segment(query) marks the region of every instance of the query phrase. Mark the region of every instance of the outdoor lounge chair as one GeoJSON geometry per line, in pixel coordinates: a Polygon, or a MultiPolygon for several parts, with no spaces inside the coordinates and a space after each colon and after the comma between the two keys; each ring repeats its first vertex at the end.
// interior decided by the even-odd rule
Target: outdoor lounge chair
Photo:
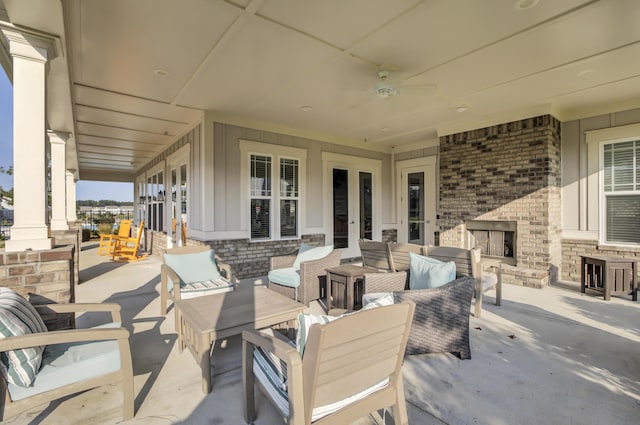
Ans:
{"type": "Polygon", "coordinates": [[[129,238],[132,222],[131,220],[121,220],[119,224],[119,229],[117,235],[111,234],[100,234],[100,240],[98,250],[98,255],[112,255],[115,247],[115,241],[118,239],[129,238]]]}
{"type": "Polygon", "coordinates": [[[298,327],[298,348],[277,332],[257,331],[243,331],[243,370],[245,413],[245,419],[249,424],[255,419],[254,390],[255,384],[272,401],[289,425],[313,424],[322,425],[351,423],[360,418],[392,406],[394,423],[398,425],[408,424],[401,369],[414,307],[413,302],[375,308],[343,316],[325,324],[315,324],[298,327]],[[309,331],[305,339],[301,334],[304,329],[309,331]]]}
{"type": "MultiPolygon", "coordinates": [[[[224,292],[233,291],[235,287],[235,282],[230,265],[223,262],[209,246],[183,246],[168,249],[163,256],[163,263],[161,267],[161,300],[160,313],[164,316],[167,311],[167,303],[170,298],[173,302],[184,299],[224,292]]],[[[178,312],[176,308],[176,327],[180,323],[178,312]]]]}
{"type": "Polygon", "coordinates": [[[384,242],[361,239],[359,241],[359,247],[361,252],[362,264],[365,267],[375,268],[384,271],[393,271],[393,266],[389,249],[389,243],[384,242]]]}
{"type": "Polygon", "coordinates": [[[144,231],[144,221],[141,221],[137,231],[137,237],[119,238],[115,239],[115,244],[112,255],[112,260],[135,261],[146,258],[149,254],[140,254],[139,250],[141,237],[144,231]]]}
{"type": "Polygon", "coordinates": [[[409,301],[414,302],[416,306],[406,351],[407,355],[431,353],[452,353],[463,359],[471,359],[469,336],[469,309],[475,288],[475,279],[467,276],[458,278],[440,287],[428,289],[403,290],[407,277],[405,272],[383,274],[379,273],[363,274],[363,286],[365,294],[376,293],[380,297],[390,293],[394,303],[409,301]]]}
{"type": "Polygon", "coordinates": [[[502,283],[501,270],[498,266],[495,273],[483,272],[480,263],[480,252],[476,249],[467,249],[452,247],[430,246],[423,246],[423,255],[445,262],[452,261],[456,264],[456,277],[470,276],[477,280],[474,293],[475,301],[474,315],[477,319],[481,316],[483,297],[483,293],[494,288],[496,291],[495,303],[497,306],[501,305],[502,291],[502,283]]]}
{"type": "Polygon", "coordinates": [[[409,288],[410,258],[410,253],[412,252],[418,254],[422,253],[422,247],[423,246],[411,243],[390,243],[389,248],[392,268],[394,272],[407,272],[407,277],[405,285],[405,289],[409,288]]]}
{"type": "Polygon", "coordinates": [[[269,288],[290,298],[308,305],[312,300],[320,299],[320,285],[326,281],[326,269],[340,266],[341,251],[334,250],[332,245],[327,246],[315,247],[303,243],[297,253],[283,256],[274,256],[270,258],[270,264],[268,276],[269,288]]]}
{"type": "Polygon", "coordinates": [[[0,409],[0,420],[17,414],[42,404],[80,392],[110,384],[121,383],[123,392],[123,420],[134,418],[134,391],[132,366],[128,330],[121,326],[120,305],[110,303],[92,304],[48,304],[35,307],[10,288],[0,288],[0,347],[3,359],[10,363],[6,374],[0,374],[1,391],[3,399],[0,409]],[[95,328],[48,331],[38,312],[47,313],[75,313],[89,311],[111,313],[112,323],[95,328]]]}

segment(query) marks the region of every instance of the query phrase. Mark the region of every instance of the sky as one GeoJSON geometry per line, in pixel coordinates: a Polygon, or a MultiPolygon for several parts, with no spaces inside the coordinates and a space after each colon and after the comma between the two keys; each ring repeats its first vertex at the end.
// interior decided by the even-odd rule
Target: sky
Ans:
{"type": "MultiPolygon", "coordinates": [[[[5,73],[0,67],[0,165],[6,169],[13,164],[13,102],[12,100],[13,94],[12,86],[5,73]]],[[[79,180],[77,184],[76,189],[76,200],[98,200],[133,201],[133,183],[96,182],[79,180]]],[[[8,176],[4,174],[0,174],[0,186],[7,190],[13,186],[13,176],[8,176]]]]}

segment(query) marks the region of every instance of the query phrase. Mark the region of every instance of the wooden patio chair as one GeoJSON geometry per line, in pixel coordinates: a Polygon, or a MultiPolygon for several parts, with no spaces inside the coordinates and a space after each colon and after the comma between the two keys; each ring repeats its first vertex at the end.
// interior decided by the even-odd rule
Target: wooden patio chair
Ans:
{"type": "Polygon", "coordinates": [[[475,301],[474,316],[478,318],[481,316],[483,297],[483,293],[487,291],[495,288],[496,292],[495,305],[500,306],[502,295],[502,283],[501,268],[497,267],[495,273],[483,272],[480,262],[480,252],[476,249],[466,249],[453,247],[433,246],[423,246],[423,255],[445,262],[452,261],[456,264],[456,277],[468,276],[473,277],[476,281],[474,292],[475,301]]]}
{"type": "Polygon", "coordinates": [[[140,260],[146,258],[149,254],[140,254],[139,251],[140,242],[144,229],[144,221],[141,221],[137,231],[137,237],[122,238],[116,239],[112,255],[112,260],[117,260],[128,261],[128,262],[140,260]]]}
{"type": "MultiPolygon", "coordinates": [[[[10,288],[0,288],[0,322],[3,336],[0,340],[0,351],[8,361],[7,375],[0,374],[0,392],[2,400],[0,406],[0,421],[42,404],[91,389],[111,384],[121,384],[123,392],[123,419],[128,420],[134,417],[134,394],[133,375],[128,330],[121,326],[120,306],[112,303],[88,304],[50,304],[34,306],[10,288]],[[40,316],[53,313],[78,313],[87,311],[111,313],[112,323],[95,328],[48,331],[40,316]]],[[[99,403],[92,408],[101,409],[99,403]]]]}
{"type": "Polygon", "coordinates": [[[408,421],[401,369],[415,305],[409,302],[379,307],[346,315],[322,325],[316,322],[308,327],[299,326],[297,330],[308,329],[307,338],[298,335],[298,348],[280,334],[272,331],[243,331],[243,369],[245,420],[250,424],[255,418],[254,385],[258,387],[274,404],[289,425],[311,425],[347,424],[371,414],[381,421],[378,411],[391,406],[395,425],[407,425],[408,421]],[[302,341],[307,341],[302,348],[302,341]]]}
{"type": "Polygon", "coordinates": [[[359,247],[361,252],[362,264],[365,267],[369,267],[387,271],[393,271],[393,266],[389,249],[389,243],[384,242],[361,239],[359,241],[359,247]]]}
{"type": "Polygon", "coordinates": [[[333,250],[333,245],[316,247],[303,243],[297,252],[287,255],[270,257],[269,261],[268,284],[269,288],[290,298],[308,305],[311,301],[321,298],[320,287],[326,281],[326,269],[340,266],[341,253],[337,250],[333,250]]]}
{"type": "MultiPolygon", "coordinates": [[[[179,300],[229,291],[233,291],[237,283],[232,274],[231,266],[223,262],[209,246],[185,246],[168,249],[163,256],[163,263],[161,267],[161,302],[160,311],[162,316],[166,315],[168,299],[174,302],[179,300]]],[[[176,329],[180,322],[178,312],[175,308],[175,323],[176,329]]]]}
{"type": "Polygon", "coordinates": [[[132,222],[132,220],[121,220],[119,226],[118,234],[100,234],[100,240],[98,250],[98,255],[112,255],[115,246],[115,242],[117,239],[128,238],[130,237],[130,233],[132,222]]]}
{"type": "Polygon", "coordinates": [[[405,284],[405,289],[408,289],[409,285],[410,261],[410,253],[412,252],[417,254],[421,254],[423,246],[411,243],[390,243],[389,248],[392,268],[394,272],[406,272],[407,277],[405,284]]]}

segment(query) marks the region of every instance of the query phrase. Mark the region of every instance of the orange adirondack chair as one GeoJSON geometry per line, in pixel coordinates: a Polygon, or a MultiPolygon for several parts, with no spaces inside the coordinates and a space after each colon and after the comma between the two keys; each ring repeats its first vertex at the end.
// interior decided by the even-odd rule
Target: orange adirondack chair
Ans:
{"type": "Polygon", "coordinates": [[[112,255],[112,260],[128,261],[128,262],[140,260],[145,258],[149,255],[147,253],[139,254],[139,248],[141,237],[144,231],[144,221],[141,221],[137,232],[137,236],[135,237],[116,239],[115,246],[112,255]]]}
{"type": "Polygon", "coordinates": [[[112,255],[115,244],[117,239],[128,238],[130,237],[130,233],[132,222],[132,220],[121,220],[119,230],[117,235],[111,234],[100,234],[100,241],[98,251],[98,255],[112,255]]]}

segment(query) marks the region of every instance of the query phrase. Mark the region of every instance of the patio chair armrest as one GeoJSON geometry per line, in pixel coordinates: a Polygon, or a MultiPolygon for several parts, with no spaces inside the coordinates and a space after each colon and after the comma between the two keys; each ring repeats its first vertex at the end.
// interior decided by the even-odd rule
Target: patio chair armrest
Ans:
{"type": "Polygon", "coordinates": [[[319,276],[326,275],[326,269],[340,266],[340,260],[341,252],[334,250],[324,257],[319,259],[306,261],[300,263],[300,271],[301,281],[307,281],[307,278],[313,276],[319,276]]]}
{"type": "Polygon", "coordinates": [[[270,267],[269,265],[269,270],[273,270],[285,268],[292,267],[295,260],[297,256],[295,253],[291,255],[279,256],[274,256],[270,257],[269,261],[270,267]]]}
{"type": "Polygon", "coordinates": [[[129,336],[129,331],[124,328],[101,328],[99,329],[80,329],[56,331],[28,334],[28,335],[8,337],[0,339],[0,352],[43,345],[50,345],[64,343],[85,342],[111,340],[128,340],[129,336]]]}
{"type": "Polygon", "coordinates": [[[400,291],[404,290],[405,287],[407,272],[395,272],[393,273],[365,273],[363,276],[364,293],[389,292],[400,291]]]}
{"type": "Polygon", "coordinates": [[[246,330],[242,332],[243,343],[248,343],[256,347],[260,347],[266,351],[272,353],[289,364],[301,364],[301,358],[296,348],[290,345],[285,338],[277,333],[268,333],[264,331],[248,331],[246,330]]]}
{"type": "Polygon", "coordinates": [[[33,305],[39,313],[44,314],[53,312],[57,314],[66,313],[97,312],[110,312],[112,317],[112,322],[121,322],[121,305],[114,303],[71,303],[67,304],[47,304],[33,305]]]}
{"type": "Polygon", "coordinates": [[[237,282],[235,281],[233,277],[232,268],[230,264],[222,261],[222,259],[216,255],[216,264],[222,276],[232,283],[235,287],[237,282]]]}

